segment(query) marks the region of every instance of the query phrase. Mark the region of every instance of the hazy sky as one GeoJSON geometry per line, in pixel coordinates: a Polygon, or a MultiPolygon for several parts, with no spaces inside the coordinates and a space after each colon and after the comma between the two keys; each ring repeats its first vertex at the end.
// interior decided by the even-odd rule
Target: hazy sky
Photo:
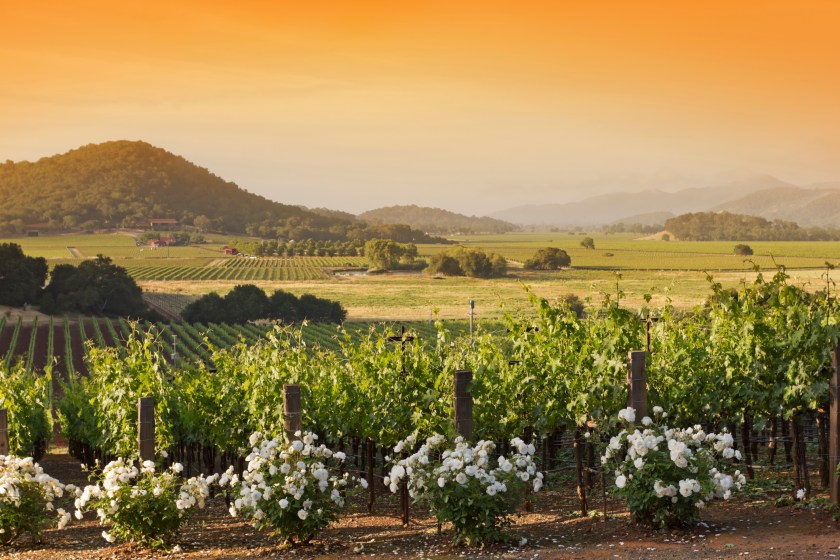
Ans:
{"type": "Polygon", "coordinates": [[[690,184],[748,172],[766,173],[797,183],[840,179],[840,2],[833,0],[672,0],[498,1],[494,0],[276,1],[39,1],[5,3],[0,18],[0,160],[34,160],[90,143],[120,139],[144,140],[182,156],[251,191],[283,202],[358,211],[401,202],[442,207],[479,214],[528,202],[556,202],[579,198],[595,185],[656,185],[661,176],[690,184]]]}

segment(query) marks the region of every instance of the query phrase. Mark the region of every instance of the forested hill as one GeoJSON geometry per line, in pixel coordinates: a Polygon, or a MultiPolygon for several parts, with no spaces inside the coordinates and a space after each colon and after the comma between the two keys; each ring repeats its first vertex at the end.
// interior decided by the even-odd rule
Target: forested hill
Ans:
{"type": "Polygon", "coordinates": [[[700,212],[685,214],[666,220],[664,226],[666,230],[681,240],[698,241],[805,241],[810,240],[833,241],[840,240],[840,230],[833,228],[810,227],[804,228],[793,222],[778,220],[769,221],[761,217],[725,212],[700,212]]]}
{"type": "Polygon", "coordinates": [[[372,237],[388,237],[401,242],[429,242],[428,236],[405,227],[370,227],[353,219],[276,202],[246,191],[183,158],[144,142],[134,141],[113,141],[100,144],[93,144],[33,162],[7,162],[0,165],[0,232],[19,233],[29,224],[44,224],[51,229],[92,229],[104,227],[148,227],[151,219],[175,218],[183,225],[201,225],[203,229],[294,239],[368,239],[372,237]]]}
{"type": "Polygon", "coordinates": [[[368,211],[359,215],[360,219],[370,223],[387,224],[405,224],[425,232],[449,234],[454,233],[504,233],[516,230],[517,226],[505,221],[487,217],[468,216],[437,208],[421,207],[414,205],[397,205],[368,211]]]}

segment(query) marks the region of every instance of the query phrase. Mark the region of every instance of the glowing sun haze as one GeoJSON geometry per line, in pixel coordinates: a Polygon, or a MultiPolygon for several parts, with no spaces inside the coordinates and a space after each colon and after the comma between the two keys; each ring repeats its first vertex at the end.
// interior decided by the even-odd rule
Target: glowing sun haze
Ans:
{"type": "Polygon", "coordinates": [[[679,0],[505,1],[250,1],[8,2],[0,19],[0,57],[4,78],[0,94],[0,159],[32,160],[90,143],[120,139],[144,140],[182,156],[247,189],[283,202],[357,211],[400,202],[439,206],[469,213],[484,213],[528,202],[558,202],[586,195],[583,186],[604,177],[621,188],[623,177],[675,177],[702,182],[733,173],[767,173],[799,184],[840,179],[840,1],[736,0],[693,2],[679,0]]]}

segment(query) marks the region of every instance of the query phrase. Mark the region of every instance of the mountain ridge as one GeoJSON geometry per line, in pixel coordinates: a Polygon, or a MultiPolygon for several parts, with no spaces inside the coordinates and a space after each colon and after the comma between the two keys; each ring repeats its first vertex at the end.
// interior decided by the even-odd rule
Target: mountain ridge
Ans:
{"type": "Polygon", "coordinates": [[[637,217],[668,213],[675,215],[694,212],[713,211],[727,211],[764,217],[770,219],[782,219],[808,225],[824,225],[835,216],[840,217],[840,199],[834,201],[833,192],[840,192],[840,182],[820,183],[830,188],[812,188],[800,187],[768,175],[761,175],[749,179],[704,187],[693,187],[672,192],[660,190],[650,190],[637,192],[616,192],[592,196],[582,200],[561,204],[523,205],[492,213],[490,216],[525,225],[587,226],[621,223],[635,223],[637,217]],[[783,192],[806,196],[809,203],[814,196],[828,197],[821,202],[832,201],[829,206],[818,204],[807,208],[801,203],[774,210],[767,202],[779,197],[772,194],[783,192]],[[801,208],[797,214],[793,208],[801,208]]]}
{"type": "Polygon", "coordinates": [[[470,234],[489,233],[505,233],[519,229],[514,224],[485,216],[469,216],[439,208],[414,205],[395,205],[371,210],[359,214],[358,218],[367,222],[383,224],[394,224],[401,223],[429,233],[444,234],[466,233],[470,234]]]}
{"type": "Polygon", "coordinates": [[[312,210],[271,200],[248,191],[177,155],[143,141],[118,140],[82,146],[64,153],[44,157],[35,162],[4,162],[0,167],[0,232],[24,233],[28,224],[38,224],[45,229],[62,230],[90,230],[105,227],[148,227],[153,219],[177,219],[180,226],[191,225],[205,229],[273,238],[329,240],[369,239],[378,236],[401,242],[443,242],[403,225],[371,226],[345,213],[323,209],[312,210]]]}

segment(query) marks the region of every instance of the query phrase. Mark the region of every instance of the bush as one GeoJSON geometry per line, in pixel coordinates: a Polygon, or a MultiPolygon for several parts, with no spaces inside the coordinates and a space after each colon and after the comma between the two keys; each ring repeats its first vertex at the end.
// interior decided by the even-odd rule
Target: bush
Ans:
{"type": "Polygon", "coordinates": [[[595,243],[593,238],[591,237],[584,237],[584,238],[580,243],[581,247],[583,247],[589,249],[595,249],[595,243]]]}
{"type": "MultiPolygon", "coordinates": [[[[510,459],[500,456],[494,469],[491,457],[496,445],[490,441],[480,441],[473,447],[459,437],[455,439],[453,448],[444,436],[436,435],[427,439],[416,453],[395,463],[385,482],[395,494],[404,480],[407,484],[410,496],[417,502],[426,502],[441,522],[452,522],[457,543],[464,543],[472,546],[505,540],[504,529],[512,523],[510,518],[524,497],[525,491],[529,486],[536,492],[542,487],[543,475],[536,470],[533,445],[526,445],[519,437],[510,442],[514,453],[510,459]]],[[[410,437],[395,447],[397,453],[414,444],[414,438],[410,437]]]]}
{"type": "Polygon", "coordinates": [[[70,521],[70,514],[63,509],[54,507],[54,502],[63,496],[65,491],[72,492],[76,489],[71,485],[66,486],[45,474],[42,468],[30,457],[22,458],[12,455],[0,456],[0,544],[6,545],[10,544],[23,534],[30,533],[37,541],[42,530],[54,526],[61,529],[70,521]]]}
{"type": "Polygon", "coordinates": [[[76,518],[81,519],[84,511],[96,511],[101,524],[111,524],[111,531],[103,531],[102,535],[109,543],[118,540],[132,542],[155,549],[167,547],[171,539],[177,534],[193,508],[203,509],[211,484],[217,475],[206,478],[201,476],[182,481],[178,473],[182,472],[183,466],[176,462],[167,470],[157,472],[153,461],[145,461],[139,469],[130,461],[120,458],[107,464],[94,484],[77,491],[76,508],[76,518]]]}
{"type": "Polygon", "coordinates": [[[734,247],[734,254],[742,256],[750,256],[754,254],[753,249],[749,245],[743,244],[736,244],[734,247]]]}
{"type": "Polygon", "coordinates": [[[733,490],[740,489],[745,482],[744,476],[737,469],[732,476],[720,471],[724,459],[740,459],[740,453],[732,448],[734,438],[728,433],[706,434],[699,425],[683,429],[672,429],[663,423],[667,415],[660,407],[654,407],[655,420],[645,416],[641,422],[644,428],[631,431],[636,413],[631,407],[620,411],[618,416],[628,427],[611,439],[601,459],[606,468],[614,470],[617,493],[625,497],[633,520],[642,523],[649,523],[663,528],[689,524],[698,520],[701,509],[714,499],[729,499],[733,490]]]}
{"type": "Polygon", "coordinates": [[[570,266],[572,260],[567,253],[562,249],[551,247],[546,247],[538,250],[531,259],[526,260],[523,268],[535,270],[555,270],[561,268],[570,266]]]}
{"type": "MultiPolygon", "coordinates": [[[[230,508],[231,516],[240,514],[250,519],[258,530],[267,529],[288,542],[307,542],[338,518],[338,509],[345,504],[346,495],[354,480],[346,473],[339,475],[339,468],[345,457],[343,453],[331,451],[323,445],[316,446],[317,435],[307,432],[297,432],[294,441],[284,441],[278,438],[262,440],[262,434],[258,432],[251,436],[252,451],[246,458],[248,465],[241,478],[234,474],[232,466],[219,481],[222,486],[229,486],[236,497],[230,508]]],[[[364,488],[368,484],[363,479],[358,481],[364,488]]]]}
{"type": "Polygon", "coordinates": [[[484,250],[460,247],[452,251],[440,253],[431,257],[428,271],[432,274],[440,274],[454,276],[466,276],[480,278],[502,277],[507,273],[507,261],[503,256],[493,253],[485,253],[484,250]]]}

